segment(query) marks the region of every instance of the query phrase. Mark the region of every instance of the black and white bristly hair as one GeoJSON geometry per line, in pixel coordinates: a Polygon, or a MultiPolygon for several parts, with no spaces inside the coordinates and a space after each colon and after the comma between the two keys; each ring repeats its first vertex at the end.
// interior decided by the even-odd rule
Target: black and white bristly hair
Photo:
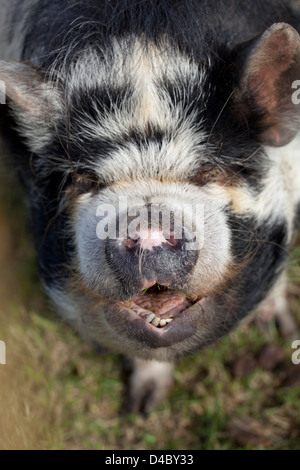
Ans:
{"type": "MultiPolygon", "coordinates": [[[[171,360],[191,352],[223,335],[243,317],[254,310],[266,297],[283,271],[287,251],[292,239],[300,196],[300,161],[298,154],[299,111],[291,101],[291,83],[300,77],[300,39],[298,33],[300,21],[286,1],[247,1],[143,0],[78,1],[14,0],[11,6],[0,0],[5,26],[0,24],[0,79],[7,84],[10,131],[17,146],[16,159],[27,193],[41,276],[48,292],[65,317],[88,339],[101,342],[115,350],[152,359],[171,360]],[[187,206],[193,211],[198,203],[204,206],[203,226],[205,242],[188,274],[181,260],[162,255],[161,266],[149,256],[148,281],[156,276],[176,292],[207,297],[202,306],[204,317],[194,311],[182,323],[180,317],[161,335],[144,330],[141,322],[135,329],[126,312],[114,302],[130,300],[141,291],[144,280],[135,268],[119,270],[113,258],[113,247],[99,241],[96,236],[97,206],[110,203],[117,208],[120,196],[126,196],[129,205],[163,203],[191,219],[187,206]]],[[[201,229],[196,220],[196,231],[201,229]]]]}

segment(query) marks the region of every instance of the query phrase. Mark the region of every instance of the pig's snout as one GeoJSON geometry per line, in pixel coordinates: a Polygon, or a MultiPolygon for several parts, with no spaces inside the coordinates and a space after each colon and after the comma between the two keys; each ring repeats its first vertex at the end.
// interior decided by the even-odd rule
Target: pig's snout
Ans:
{"type": "Polygon", "coordinates": [[[173,230],[166,232],[160,229],[155,230],[150,228],[137,231],[135,238],[109,239],[106,246],[106,255],[108,264],[116,271],[121,279],[130,284],[132,288],[136,282],[139,285],[146,280],[167,285],[177,284],[179,279],[183,280],[193,269],[198,258],[199,250],[189,250],[190,241],[193,239],[192,234],[188,228],[182,228],[182,236],[180,239],[173,230]]]}

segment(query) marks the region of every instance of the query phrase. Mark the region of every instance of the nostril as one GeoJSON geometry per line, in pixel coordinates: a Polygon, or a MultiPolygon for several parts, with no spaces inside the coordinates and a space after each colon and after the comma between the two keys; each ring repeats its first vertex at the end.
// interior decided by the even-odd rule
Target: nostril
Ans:
{"type": "Polygon", "coordinates": [[[122,242],[123,247],[127,248],[128,249],[133,249],[138,245],[138,241],[139,239],[136,240],[132,239],[128,238],[130,239],[124,239],[122,242]]]}

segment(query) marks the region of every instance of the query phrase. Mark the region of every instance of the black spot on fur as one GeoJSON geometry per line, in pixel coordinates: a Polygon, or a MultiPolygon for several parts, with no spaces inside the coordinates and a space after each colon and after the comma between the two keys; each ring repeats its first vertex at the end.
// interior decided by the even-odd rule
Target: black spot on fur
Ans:
{"type": "Polygon", "coordinates": [[[241,319],[250,311],[262,301],[265,296],[284,269],[288,253],[287,246],[287,227],[285,222],[279,220],[275,223],[270,224],[266,221],[258,225],[257,221],[253,218],[238,218],[234,215],[230,213],[229,224],[232,236],[232,242],[231,249],[235,263],[240,266],[240,270],[237,276],[232,280],[228,284],[224,298],[221,302],[227,304],[232,305],[233,309],[236,302],[240,305],[237,313],[241,319]]]}

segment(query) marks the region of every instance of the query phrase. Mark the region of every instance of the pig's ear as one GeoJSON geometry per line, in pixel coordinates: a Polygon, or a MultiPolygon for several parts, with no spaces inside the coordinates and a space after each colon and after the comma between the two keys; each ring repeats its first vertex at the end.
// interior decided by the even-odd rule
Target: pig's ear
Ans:
{"type": "Polygon", "coordinates": [[[51,120],[51,115],[57,104],[57,94],[54,89],[50,87],[43,74],[38,70],[28,65],[20,63],[13,63],[0,61],[0,78],[1,100],[2,103],[6,102],[6,98],[8,98],[17,117],[23,125],[26,121],[29,125],[35,122],[51,120]]]}
{"type": "Polygon", "coordinates": [[[292,102],[292,95],[294,91],[292,87],[293,82],[300,79],[300,37],[296,30],[288,24],[278,23],[273,25],[254,41],[246,46],[241,55],[243,64],[240,73],[239,85],[233,97],[235,105],[235,112],[238,113],[239,120],[246,120],[248,124],[256,129],[259,139],[263,144],[273,146],[283,146],[290,142],[300,130],[300,107],[292,102]]]}

